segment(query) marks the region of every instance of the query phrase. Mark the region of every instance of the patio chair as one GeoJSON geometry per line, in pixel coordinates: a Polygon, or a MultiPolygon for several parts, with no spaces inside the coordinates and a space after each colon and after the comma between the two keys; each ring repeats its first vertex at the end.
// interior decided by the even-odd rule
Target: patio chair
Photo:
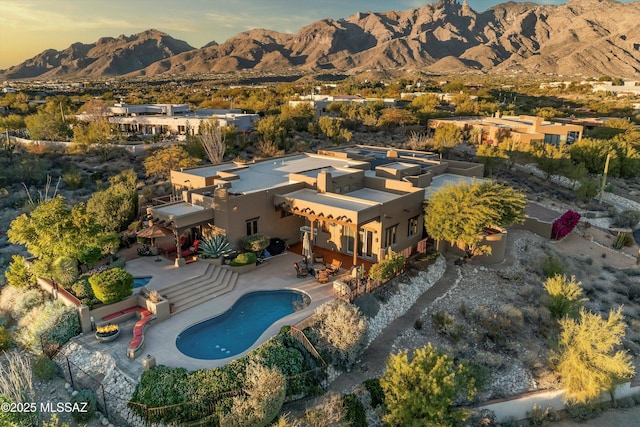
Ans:
{"type": "Polygon", "coordinates": [[[329,274],[327,270],[318,270],[316,273],[316,278],[319,283],[327,283],[329,280],[329,274]]]}
{"type": "Polygon", "coordinates": [[[310,274],[309,270],[305,267],[300,266],[299,263],[295,262],[294,265],[294,266],[296,270],[296,277],[299,278],[306,277],[310,274]]]}
{"type": "Polygon", "coordinates": [[[339,272],[342,262],[337,259],[334,258],[331,264],[326,267],[331,275],[337,275],[339,272]]]}
{"type": "Polygon", "coordinates": [[[182,251],[181,255],[183,258],[186,257],[193,255],[197,253],[200,242],[200,240],[195,240],[192,245],[187,249],[183,251],[182,251]]]}
{"type": "Polygon", "coordinates": [[[314,262],[312,263],[317,264],[321,264],[326,265],[325,258],[324,260],[324,255],[319,253],[315,253],[313,256],[314,262]]]}

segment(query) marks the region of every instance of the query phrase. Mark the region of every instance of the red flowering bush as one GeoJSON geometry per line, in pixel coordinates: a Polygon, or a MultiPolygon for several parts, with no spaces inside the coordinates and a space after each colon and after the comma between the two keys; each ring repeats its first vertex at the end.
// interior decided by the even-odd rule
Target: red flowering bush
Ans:
{"type": "Polygon", "coordinates": [[[558,240],[564,237],[570,233],[580,221],[581,215],[575,211],[569,210],[553,223],[552,230],[552,239],[558,240]]]}

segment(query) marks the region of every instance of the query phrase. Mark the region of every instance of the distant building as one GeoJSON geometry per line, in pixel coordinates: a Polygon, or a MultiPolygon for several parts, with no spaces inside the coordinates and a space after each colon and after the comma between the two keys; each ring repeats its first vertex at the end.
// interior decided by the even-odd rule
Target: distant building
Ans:
{"type": "Polygon", "coordinates": [[[602,82],[594,82],[593,85],[593,89],[592,89],[594,93],[601,92],[610,92],[614,93],[619,96],[640,96],[640,81],[625,81],[623,85],[613,85],[613,82],[609,81],[604,81],[602,82]]]}
{"type": "MultiPolygon", "coordinates": [[[[430,92],[401,92],[401,100],[411,100],[417,97],[427,95],[432,95],[436,97],[439,101],[444,102],[451,103],[455,97],[460,94],[454,93],[430,92]]],[[[469,99],[472,101],[477,101],[478,97],[474,95],[469,95],[469,99]]]]}
{"type": "MultiPolygon", "coordinates": [[[[255,121],[259,118],[259,114],[246,114],[237,109],[227,110],[204,109],[191,111],[187,104],[141,104],[131,105],[123,103],[119,103],[107,108],[107,115],[109,122],[118,125],[121,131],[131,133],[146,135],[160,135],[175,136],[198,135],[201,121],[216,120],[221,127],[234,126],[241,132],[248,132],[252,130],[255,121]]],[[[79,120],[89,120],[89,116],[81,114],[77,116],[79,120]]]]}
{"type": "Polygon", "coordinates": [[[445,124],[453,124],[466,131],[479,128],[482,132],[482,142],[492,144],[501,142],[505,138],[509,137],[516,141],[527,143],[542,142],[557,145],[564,143],[569,144],[582,140],[583,126],[549,121],[539,117],[522,115],[517,117],[513,116],[497,117],[462,117],[442,119],[430,119],[428,127],[433,130],[445,124]]]}
{"type": "Polygon", "coordinates": [[[359,104],[364,104],[382,102],[387,107],[394,107],[397,103],[396,99],[392,98],[364,98],[358,95],[305,95],[301,96],[296,100],[290,100],[288,104],[292,107],[297,107],[301,105],[308,105],[316,110],[316,115],[319,115],[325,112],[328,105],[332,103],[339,103],[350,104],[354,103],[359,104]]]}

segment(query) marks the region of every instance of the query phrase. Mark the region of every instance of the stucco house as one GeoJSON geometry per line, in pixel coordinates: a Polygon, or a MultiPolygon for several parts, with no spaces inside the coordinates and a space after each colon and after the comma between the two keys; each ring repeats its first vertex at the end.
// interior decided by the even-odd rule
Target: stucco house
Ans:
{"type": "Polygon", "coordinates": [[[573,143],[582,139],[583,129],[581,125],[549,121],[541,117],[520,115],[522,116],[486,117],[462,117],[439,119],[430,119],[428,126],[432,131],[445,124],[452,124],[466,131],[478,128],[481,132],[482,142],[492,144],[501,142],[505,138],[509,137],[516,141],[527,143],[542,142],[556,145],[573,143]]]}

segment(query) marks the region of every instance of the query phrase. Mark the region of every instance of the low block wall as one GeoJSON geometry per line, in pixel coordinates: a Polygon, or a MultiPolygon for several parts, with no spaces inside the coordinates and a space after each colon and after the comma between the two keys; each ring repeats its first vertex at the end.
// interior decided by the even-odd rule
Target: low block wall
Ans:
{"type": "Polygon", "coordinates": [[[100,307],[90,311],[80,313],[81,318],[82,332],[86,333],[91,331],[91,318],[93,318],[93,322],[97,324],[101,323],[101,319],[109,314],[137,306],[145,308],[156,315],[156,321],[161,321],[170,318],[170,305],[168,300],[163,299],[156,304],[140,295],[136,294],[116,303],[100,307]],[[85,329],[85,324],[89,325],[88,329],[85,329]],[[83,322],[83,316],[86,317],[83,322]]]}
{"type": "MultiPolygon", "coordinates": [[[[564,400],[565,394],[564,390],[551,390],[549,391],[544,391],[529,393],[511,398],[487,402],[474,408],[478,410],[486,409],[495,412],[497,422],[504,422],[510,419],[521,420],[527,418],[527,412],[531,412],[534,405],[544,408],[550,407],[557,411],[565,409],[565,405],[564,400]]],[[[614,395],[616,399],[633,396],[640,393],[640,385],[632,385],[629,381],[616,387],[614,395]]],[[[607,402],[611,400],[609,393],[606,392],[601,395],[600,402],[607,402]]]]}

